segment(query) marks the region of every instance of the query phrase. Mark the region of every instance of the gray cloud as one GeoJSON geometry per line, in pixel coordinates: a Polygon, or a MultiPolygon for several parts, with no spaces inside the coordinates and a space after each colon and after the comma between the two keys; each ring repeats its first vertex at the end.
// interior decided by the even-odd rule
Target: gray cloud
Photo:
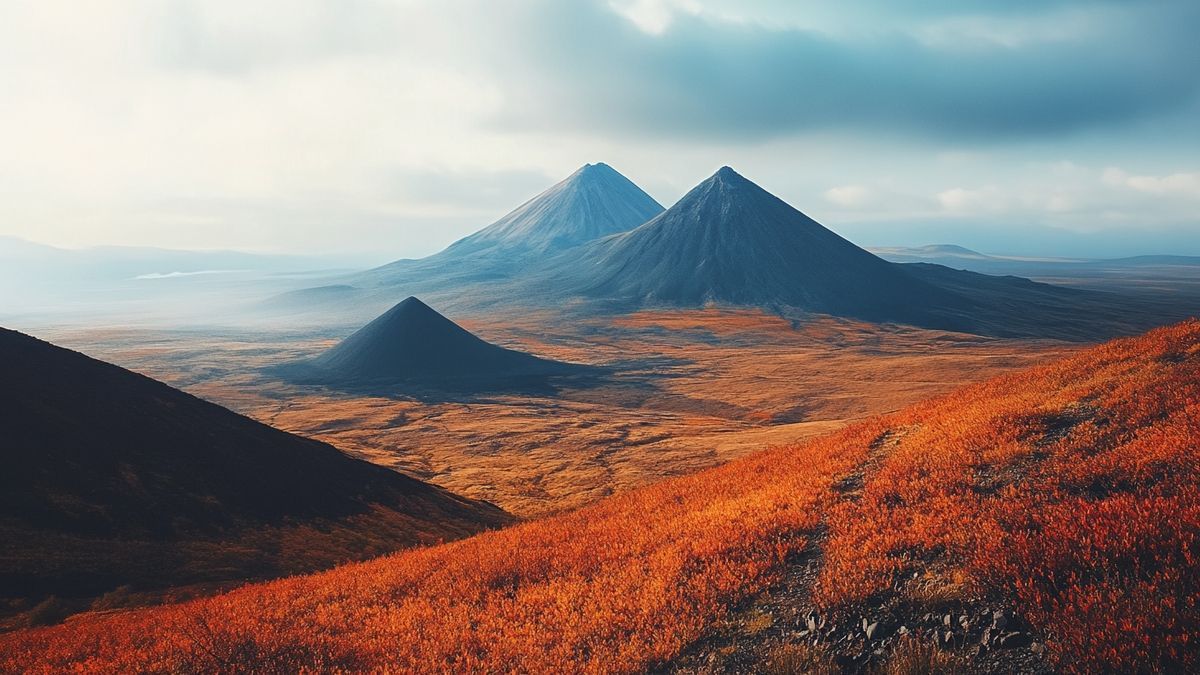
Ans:
{"type": "Polygon", "coordinates": [[[519,16],[493,62],[505,70],[529,73],[525,79],[508,81],[511,98],[503,123],[518,126],[554,125],[598,131],[620,130],[651,134],[754,139],[814,129],[868,130],[960,139],[1041,137],[1148,118],[1188,106],[1200,91],[1200,50],[1192,28],[1200,23],[1200,7],[1192,2],[1106,3],[1074,34],[1065,26],[1064,35],[1017,46],[983,43],[931,44],[903,31],[877,32],[870,38],[841,38],[819,32],[713,20],[703,15],[678,14],[662,34],[648,34],[600,4],[538,3],[519,16]]]}

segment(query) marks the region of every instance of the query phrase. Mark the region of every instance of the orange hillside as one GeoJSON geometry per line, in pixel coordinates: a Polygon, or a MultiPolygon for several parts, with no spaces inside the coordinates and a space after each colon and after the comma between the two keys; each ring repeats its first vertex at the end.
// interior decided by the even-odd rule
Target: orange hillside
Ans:
{"type": "Polygon", "coordinates": [[[1065,671],[1200,670],[1200,488],[1200,323],[1191,322],[1092,349],[1057,363],[986,382],[796,447],[774,449],[716,469],[624,494],[583,510],[450,544],[345,566],[326,573],[251,586],[214,598],[147,610],[81,617],[64,625],[0,636],[0,671],[123,671],[392,669],[398,671],[635,671],[670,661],[711,636],[750,600],[770,594],[796,564],[817,565],[811,586],[789,602],[832,618],[827,627],[801,632],[794,616],[776,615],[762,640],[811,643],[853,666],[903,644],[895,633],[940,643],[940,649],[978,656],[997,641],[971,627],[980,607],[998,608],[1035,641],[1029,649],[1065,671]],[[873,613],[905,630],[854,631],[859,618],[873,613]]]}

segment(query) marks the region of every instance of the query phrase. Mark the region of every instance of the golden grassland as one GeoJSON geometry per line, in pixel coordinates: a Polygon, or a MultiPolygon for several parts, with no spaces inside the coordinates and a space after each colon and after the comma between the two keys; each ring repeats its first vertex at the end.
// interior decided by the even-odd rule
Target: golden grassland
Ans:
{"type": "Polygon", "coordinates": [[[574,512],[454,543],[345,566],[328,572],[247,587],[218,597],[152,609],[80,617],[64,625],[0,636],[0,671],[40,671],[385,670],[400,672],[632,672],[669,661],[741,600],[772,585],[789,555],[802,550],[822,523],[828,532],[814,599],[830,611],[849,611],[907,574],[924,571],[923,588],[937,581],[949,593],[984,592],[1005,597],[1045,640],[1055,664],[1065,672],[1127,671],[1195,672],[1200,666],[1200,575],[1196,574],[1200,545],[1200,322],[1190,322],[1085,351],[1053,364],[990,380],[796,446],[772,449],[712,470],[628,492],[574,512]],[[855,475],[865,477],[858,499],[837,499],[838,486],[855,475]]]}
{"type": "Polygon", "coordinates": [[[147,374],[282,429],[327,442],[351,454],[437,484],[464,496],[490,501],[521,517],[534,517],[577,508],[619,492],[706,469],[773,445],[792,444],[833,431],[855,420],[895,410],[966,384],[1049,360],[1079,348],[1075,345],[1042,341],[1014,341],[818,317],[796,324],[755,309],[652,310],[618,317],[578,319],[547,312],[499,320],[467,317],[462,324],[488,340],[559,360],[613,366],[615,375],[595,387],[561,390],[550,395],[491,395],[455,400],[425,400],[363,395],[290,385],[259,374],[259,367],[320,352],[334,341],[255,335],[215,336],[191,333],[97,332],[49,335],[56,341],[147,374]]]}

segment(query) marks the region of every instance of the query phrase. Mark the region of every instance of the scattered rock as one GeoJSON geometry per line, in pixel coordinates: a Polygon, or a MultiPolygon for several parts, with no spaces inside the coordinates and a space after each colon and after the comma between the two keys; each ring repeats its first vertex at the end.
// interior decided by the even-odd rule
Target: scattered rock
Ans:
{"type": "Polygon", "coordinates": [[[1029,636],[1020,632],[1015,631],[1007,633],[1000,638],[1000,645],[1007,648],[1014,648],[1027,646],[1031,643],[1029,636]]]}
{"type": "Polygon", "coordinates": [[[1007,616],[1003,610],[998,610],[992,613],[992,628],[997,631],[1002,631],[1007,626],[1008,622],[1007,616]]]}

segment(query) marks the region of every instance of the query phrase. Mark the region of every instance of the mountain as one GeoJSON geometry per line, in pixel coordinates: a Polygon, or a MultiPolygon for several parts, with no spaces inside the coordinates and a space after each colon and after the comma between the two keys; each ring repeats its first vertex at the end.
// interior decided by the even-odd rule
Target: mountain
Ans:
{"type": "Polygon", "coordinates": [[[663,207],[631,181],[605,163],[585,164],[571,175],[482,230],[456,242],[446,249],[446,254],[453,256],[477,253],[486,250],[527,252],[537,254],[553,253],[638,226],[663,211],[663,207]]]}
{"type": "Polygon", "coordinates": [[[663,207],[631,181],[605,163],[585,165],[561,181],[485,228],[456,242],[438,254],[417,260],[400,260],[351,278],[348,283],[361,286],[415,284],[414,288],[428,288],[440,281],[458,282],[502,276],[518,268],[523,261],[563,251],[611,234],[630,230],[662,212],[663,207]]]}
{"type": "MultiPolygon", "coordinates": [[[[913,263],[890,262],[856,246],[726,166],[691,190],[676,204],[635,228],[556,251],[531,235],[561,221],[532,216],[564,210],[546,206],[578,191],[563,186],[592,180],[591,173],[606,177],[612,169],[593,164],[525,206],[512,216],[428,259],[397,262],[344,281],[336,293],[308,289],[274,297],[262,310],[356,323],[389,307],[399,293],[418,293],[456,311],[476,312],[499,306],[568,307],[577,314],[612,314],[645,307],[699,307],[710,303],[759,307],[790,316],[815,313],[862,320],[1005,337],[1041,337],[1074,340],[1105,339],[1184,319],[1200,310],[1200,296],[1190,278],[1172,294],[1158,292],[1170,281],[1149,265],[1140,273],[1147,281],[1120,285],[1127,276],[1104,269],[1090,272],[1086,287],[1072,288],[1010,276],[989,276],[953,269],[959,267],[1008,274],[1046,263],[993,258],[949,244],[890,254],[913,263]],[[949,267],[924,263],[929,260],[945,262],[949,267]]],[[[1183,266],[1175,264],[1169,273],[1180,278],[1183,266]]],[[[1073,282],[1050,275],[1041,281],[1073,282]]]]}
{"type": "Polygon", "coordinates": [[[961,246],[949,244],[939,244],[913,247],[872,247],[867,249],[872,253],[886,260],[893,262],[928,262],[940,264],[946,264],[961,261],[983,261],[996,260],[997,258],[961,246]]]}
{"type": "Polygon", "coordinates": [[[584,295],[622,299],[641,304],[696,306],[711,302],[796,308],[809,311],[877,320],[923,320],[957,326],[962,322],[938,308],[965,308],[969,303],[948,292],[918,280],[842,238],[726,166],[687,193],[677,204],[634,230],[594,242],[558,264],[566,288],[584,295]]]}
{"type": "Polygon", "coordinates": [[[0,329],[0,406],[5,418],[0,456],[0,597],[97,594],[124,585],[146,588],[274,576],[317,569],[418,544],[456,538],[512,522],[511,516],[489,504],[459,497],[440,488],[348,456],[329,445],[280,431],[140,375],[10,330],[0,329]]]}
{"type": "Polygon", "coordinates": [[[1191,322],[1074,353],[1065,359],[974,385],[794,446],[769,449],[713,469],[612,496],[592,506],[460,542],[278,582],[248,586],[207,602],[81,618],[64,626],[0,636],[0,671],[300,671],[744,672],[1181,673],[1200,671],[1200,575],[1195,574],[1200,522],[1200,323],[1191,322]]]}
{"type": "MultiPolygon", "coordinates": [[[[515,290],[501,286],[498,290],[520,297],[545,296],[560,304],[576,298],[590,299],[605,311],[624,311],[644,307],[699,307],[710,303],[761,307],[785,314],[810,313],[1004,337],[1043,337],[1073,340],[1105,339],[1188,318],[1200,307],[1196,297],[1157,298],[1062,287],[1011,276],[989,276],[930,264],[889,262],[849,242],[729,168],[725,166],[660,215],[629,232],[608,237],[565,252],[539,265],[530,265],[515,290]]],[[[990,260],[966,249],[940,245],[925,252],[930,255],[952,256],[957,260],[990,260]]]]}
{"type": "Polygon", "coordinates": [[[418,383],[439,388],[470,388],[481,383],[521,382],[523,378],[536,378],[580,370],[584,367],[547,360],[485,342],[440,314],[415,297],[408,297],[318,357],[301,365],[299,372],[309,378],[342,385],[361,386],[405,382],[418,383]]]}

